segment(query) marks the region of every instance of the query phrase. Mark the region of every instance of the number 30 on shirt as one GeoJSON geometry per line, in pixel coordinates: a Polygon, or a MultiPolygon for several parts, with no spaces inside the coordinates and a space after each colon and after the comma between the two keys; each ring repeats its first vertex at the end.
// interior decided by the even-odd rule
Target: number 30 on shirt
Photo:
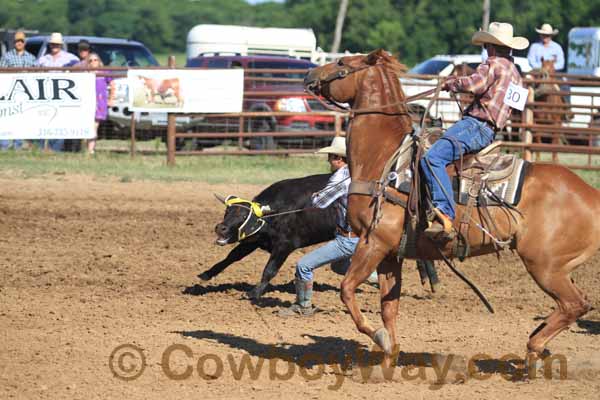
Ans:
{"type": "Polygon", "coordinates": [[[503,102],[507,105],[518,110],[523,111],[527,100],[528,94],[528,90],[525,88],[515,84],[511,82],[508,88],[505,96],[503,102]]]}

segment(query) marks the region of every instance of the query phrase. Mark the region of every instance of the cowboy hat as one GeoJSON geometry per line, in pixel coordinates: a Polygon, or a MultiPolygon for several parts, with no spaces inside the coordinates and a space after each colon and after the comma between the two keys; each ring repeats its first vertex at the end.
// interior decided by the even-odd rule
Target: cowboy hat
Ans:
{"type": "Polygon", "coordinates": [[[51,34],[51,35],[48,43],[53,44],[57,44],[62,45],[63,43],[63,38],[61,33],[55,32],[51,34]]]}
{"type": "Polygon", "coordinates": [[[20,40],[24,41],[26,40],[26,36],[24,32],[22,31],[17,31],[14,35],[14,39],[15,41],[20,40]]]}
{"type": "Polygon", "coordinates": [[[472,43],[475,45],[482,45],[486,43],[508,47],[519,50],[526,49],[529,45],[529,41],[524,37],[517,37],[513,36],[513,27],[510,23],[491,22],[487,31],[479,31],[474,34],[472,38],[472,43]]]}
{"type": "Polygon", "coordinates": [[[547,23],[544,23],[539,29],[537,28],[535,29],[537,33],[541,34],[542,35],[549,35],[553,36],[557,34],[558,34],[559,30],[557,29],[553,29],[551,25],[547,23]]]}
{"type": "Polygon", "coordinates": [[[330,146],[325,147],[318,150],[317,153],[334,154],[342,157],[346,157],[346,142],[345,137],[337,136],[333,138],[330,146]]]}

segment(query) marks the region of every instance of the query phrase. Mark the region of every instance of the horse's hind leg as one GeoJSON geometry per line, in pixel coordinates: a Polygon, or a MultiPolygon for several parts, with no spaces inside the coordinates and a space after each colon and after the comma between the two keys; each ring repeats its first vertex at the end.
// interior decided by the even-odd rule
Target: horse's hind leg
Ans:
{"type": "MultiPolygon", "coordinates": [[[[361,238],[352,259],[351,264],[341,284],[341,299],[348,309],[354,322],[358,330],[370,337],[377,342],[375,335],[376,331],[361,313],[360,308],[356,301],[355,291],[358,286],[363,283],[376,268],[386,255],[381,248],[372,245],[366,246],[361,238]]],[[[390,353],[391,347],[383,350],[390,353]]],[[[385,337],[380,338],[384,341],[385,337]]]]}
{"type": "Polygon", "coordinates": [[[382,318],[385,329],[376,331],[376,336],[378,340],[383,341],[380,345],[387,355],[393,354],[397,351],[396,332],[395,324],[398,311],[399,299],[401,291],[402,277],[402,260],[398,261],[386,259],[379,264],[378,268],[378,272],[382,318]]]}
{"type": "Polygon", "coordinates": [[[570,269],[568,265],[557,268],[542,268],[530,262],[526,262],[527,269],[540,287],[555,300],[558,306],[546,320],[536,328],[530,336],[527,346],[529,351],[541,356],[547,344],[551,340],[561,332],[566,329],[577,319],[589,311],[592,307],[579,288],[577,288],[569,276],[570,269]]]}

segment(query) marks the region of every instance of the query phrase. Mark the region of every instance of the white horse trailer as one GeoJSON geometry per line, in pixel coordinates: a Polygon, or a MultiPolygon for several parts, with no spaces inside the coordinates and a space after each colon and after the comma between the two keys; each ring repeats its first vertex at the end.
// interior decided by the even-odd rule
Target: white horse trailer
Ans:
{"type": "Polygon", "coordinates": [[[194,27],[188,32],[186,48],[187,58],[191,58],[203,55],[276,55],[313,60],[316,53],[316,38],[314,32],[310,29],[265,28],[223,25],[202,24],[194,27]]]}
{"type": "MultiPolygon", "coordinates": [[[[569,45],[567,63],[567,70],[569,74],[573,74],[600,77],[600,27],[574,27],[569,32],[569,45]]],[[[571,89],[571,103],[573,112],[589,113],[592,105],[594,113],[600,107],[600,87],[592,86],[588,87],[582,86],[573,86],[571,89]],[[588,95],[594,92],[594,96],[588,95]],[[583,106],[583,108],[576,107],[583,106]]],[[[568,126],[582,128],[590,126],[592,121],[590,115],[575,114],[573,119],[569,122],[568,126]]],[[[600,144],[600,135],[595,142],[596,145],[600,144]]]]}

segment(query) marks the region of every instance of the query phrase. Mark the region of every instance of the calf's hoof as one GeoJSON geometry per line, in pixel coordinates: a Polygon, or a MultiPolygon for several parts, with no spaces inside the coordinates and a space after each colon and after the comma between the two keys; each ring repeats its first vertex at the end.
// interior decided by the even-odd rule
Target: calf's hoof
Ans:
{"type": "Polygon", "coordinates": [[[251,290],[245,293],[245,298],[249,300],[256,300],[260,298],[262,296],[263,292],[259,287],[256,287],[251,290]]]}
{"type": "Polygon", "coordinates": [[[198,278],[199,278],[204,281],[206,281],[210,280],[214,277],[213,275],[208,273],[209,272],[204,272],[200,274],[199,273],[198,278]]]}

